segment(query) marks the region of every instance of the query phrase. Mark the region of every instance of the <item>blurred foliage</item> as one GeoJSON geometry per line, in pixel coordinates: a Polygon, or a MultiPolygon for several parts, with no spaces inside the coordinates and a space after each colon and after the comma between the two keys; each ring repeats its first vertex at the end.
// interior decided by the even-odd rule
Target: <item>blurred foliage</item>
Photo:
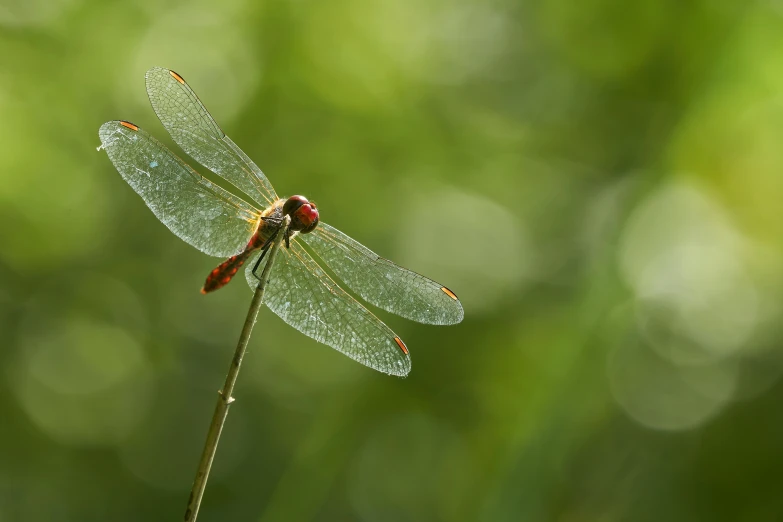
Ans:
{"type": "Polygon", "coordinates": [[[130,119],[174,147],[146,101],[143,74],[156,64],[182,73],[226,131],[265,171],[281,195],[302,193],[318,202],[323,218],[390,259],[445,283],[462,297],[467,319],[457,327],[431,327],[380,314],[406,341],[413,358],[413,373],[402,381],[372,371],[290,329],[266,309],[259,317],[199,520],[322,521],[772,521],[783,517],[780,470],[783,453],[781,306],[783,295],[783,3],[779,0],[595,0],[205,1],[0,0],[0,399],[0,521],[149,521],[181,518],[213,406],[251,298],[246,285],[237,282],[206,298],[197,292],[209,270],[218,263],[184,244],[159,223],[97,148],[97,128],[108,119],[130,119]]]}

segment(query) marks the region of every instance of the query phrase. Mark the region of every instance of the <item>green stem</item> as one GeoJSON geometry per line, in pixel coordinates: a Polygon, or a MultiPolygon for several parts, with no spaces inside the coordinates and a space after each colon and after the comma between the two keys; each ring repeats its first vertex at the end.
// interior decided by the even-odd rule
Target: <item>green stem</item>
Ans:
{"type": "Polygon", "coordinates": [[[239,371],[263,298],[270,272],[284,235],[279,232],[286,229],[290,218],[286,216],[283,224],[272,239],[274,243],[269,254],[269,258],[263,270],[249,309],[246,320],[223,387],[219,392],[219,396],[209,429],[205,445],[191,492],[184,518],[185,522],[195,522],[214,458],[221,433],[227,416],[230,404],[235,401],[232,395],[239,371]]]}

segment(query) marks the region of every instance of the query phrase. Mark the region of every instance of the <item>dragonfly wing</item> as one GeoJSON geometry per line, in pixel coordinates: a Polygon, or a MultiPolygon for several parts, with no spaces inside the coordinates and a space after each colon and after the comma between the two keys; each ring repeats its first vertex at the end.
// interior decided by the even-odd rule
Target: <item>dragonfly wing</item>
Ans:
{"type": "Polygon", "coordinates": [[[207,254],[220,257],[228,257],[242,250],[249,240],[259,216],[257,209],[211,182],[196,172],[157,140],[135,125],[120,121],[111,121],[102,125],[99,131],[100,140],[110,159],[122,176],[143,199],[156,216],[178,237],[207,254]]]}
{"type": "MultiPolygon", "coordinates": [[[[364,365],[389,374],[404,376],[410,372],[411,362],[407,349],[397,335],[375,316],[343,290],[325,273],[314,259],[298,244],[297,240],[292,240],[289,249],[281,248],[272,268],[264,299],[265,304],[287,323],[306,335],[339,351],[364,365]]],[[[252,272],[257,256],[246,268],[246,277],[251,287],[256,288],[258,281],[252,272]]]]}
{"type": "Polygon", "coordinates": [[[167,69],[156,67],[146,72],[146,85],[149,98],[156,114],[175,142],[189,155],[200,163],[225,179],[259,203],[269,206],[278,198],[271,184],[262,172],[236,144],[223,132],[196,95],[180,75],[167,69]]]}
{"type": "Polygon", "coordinates": [[[300,236],[326,264],[347,286],[369,303],[387,311],[412,320],[428,324],[448,325],[458,323],[463,319],[464,314],[462,306],[455,294],[442,285],[379,256],[348,236],[333,227],[321,222],[312,233],[300,236]]]}

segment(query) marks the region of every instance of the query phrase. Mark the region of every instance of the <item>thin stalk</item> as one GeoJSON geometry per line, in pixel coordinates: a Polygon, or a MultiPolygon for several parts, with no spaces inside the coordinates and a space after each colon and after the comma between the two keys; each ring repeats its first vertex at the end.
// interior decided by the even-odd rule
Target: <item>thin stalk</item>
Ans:
{"type": "Polygon", "coordinates": [[[269,258],[262,272],[247,315],[223,388],[218,392],[219,396],[212,419],[191,492],[184,518],[185,522],[195,522],[217,448],[220,436],[227,416],[230,404],[235,400],[232,395],[239,371],[263,298],[270,272],[284,235],[279,232],[286,229],[290,218],[286,216],[281,227],[272,239],[274,242],[269,253],[269,258]]]}

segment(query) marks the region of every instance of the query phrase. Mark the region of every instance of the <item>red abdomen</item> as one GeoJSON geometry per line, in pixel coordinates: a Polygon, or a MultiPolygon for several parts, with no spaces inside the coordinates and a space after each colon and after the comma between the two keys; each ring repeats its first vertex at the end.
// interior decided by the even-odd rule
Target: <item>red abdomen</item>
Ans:
{"type": "Polygon", "coordinates": [[[281,216],[282,200],[278,200],[270,207],[263,212],[262,217],[259,221],[255,232],[248,243],[243,252],[231,257],[210,272],[202,289],[201,293],[205,294],[221,288],[229,283],[243,265],[257,249],[264,247],[271,236],[277,232],[277,227],[268,225],[264,219],[273,216],[279,219],[281,216]]]}
{"type": "Polygon", "coordinates": [[[253,249],[248,249],[243,252],[235,256],[230,257],[224,262],[210,272],[200,293],[205,294],[221,288],[230,282],[230,281],[254,251],[253,249]]]}

